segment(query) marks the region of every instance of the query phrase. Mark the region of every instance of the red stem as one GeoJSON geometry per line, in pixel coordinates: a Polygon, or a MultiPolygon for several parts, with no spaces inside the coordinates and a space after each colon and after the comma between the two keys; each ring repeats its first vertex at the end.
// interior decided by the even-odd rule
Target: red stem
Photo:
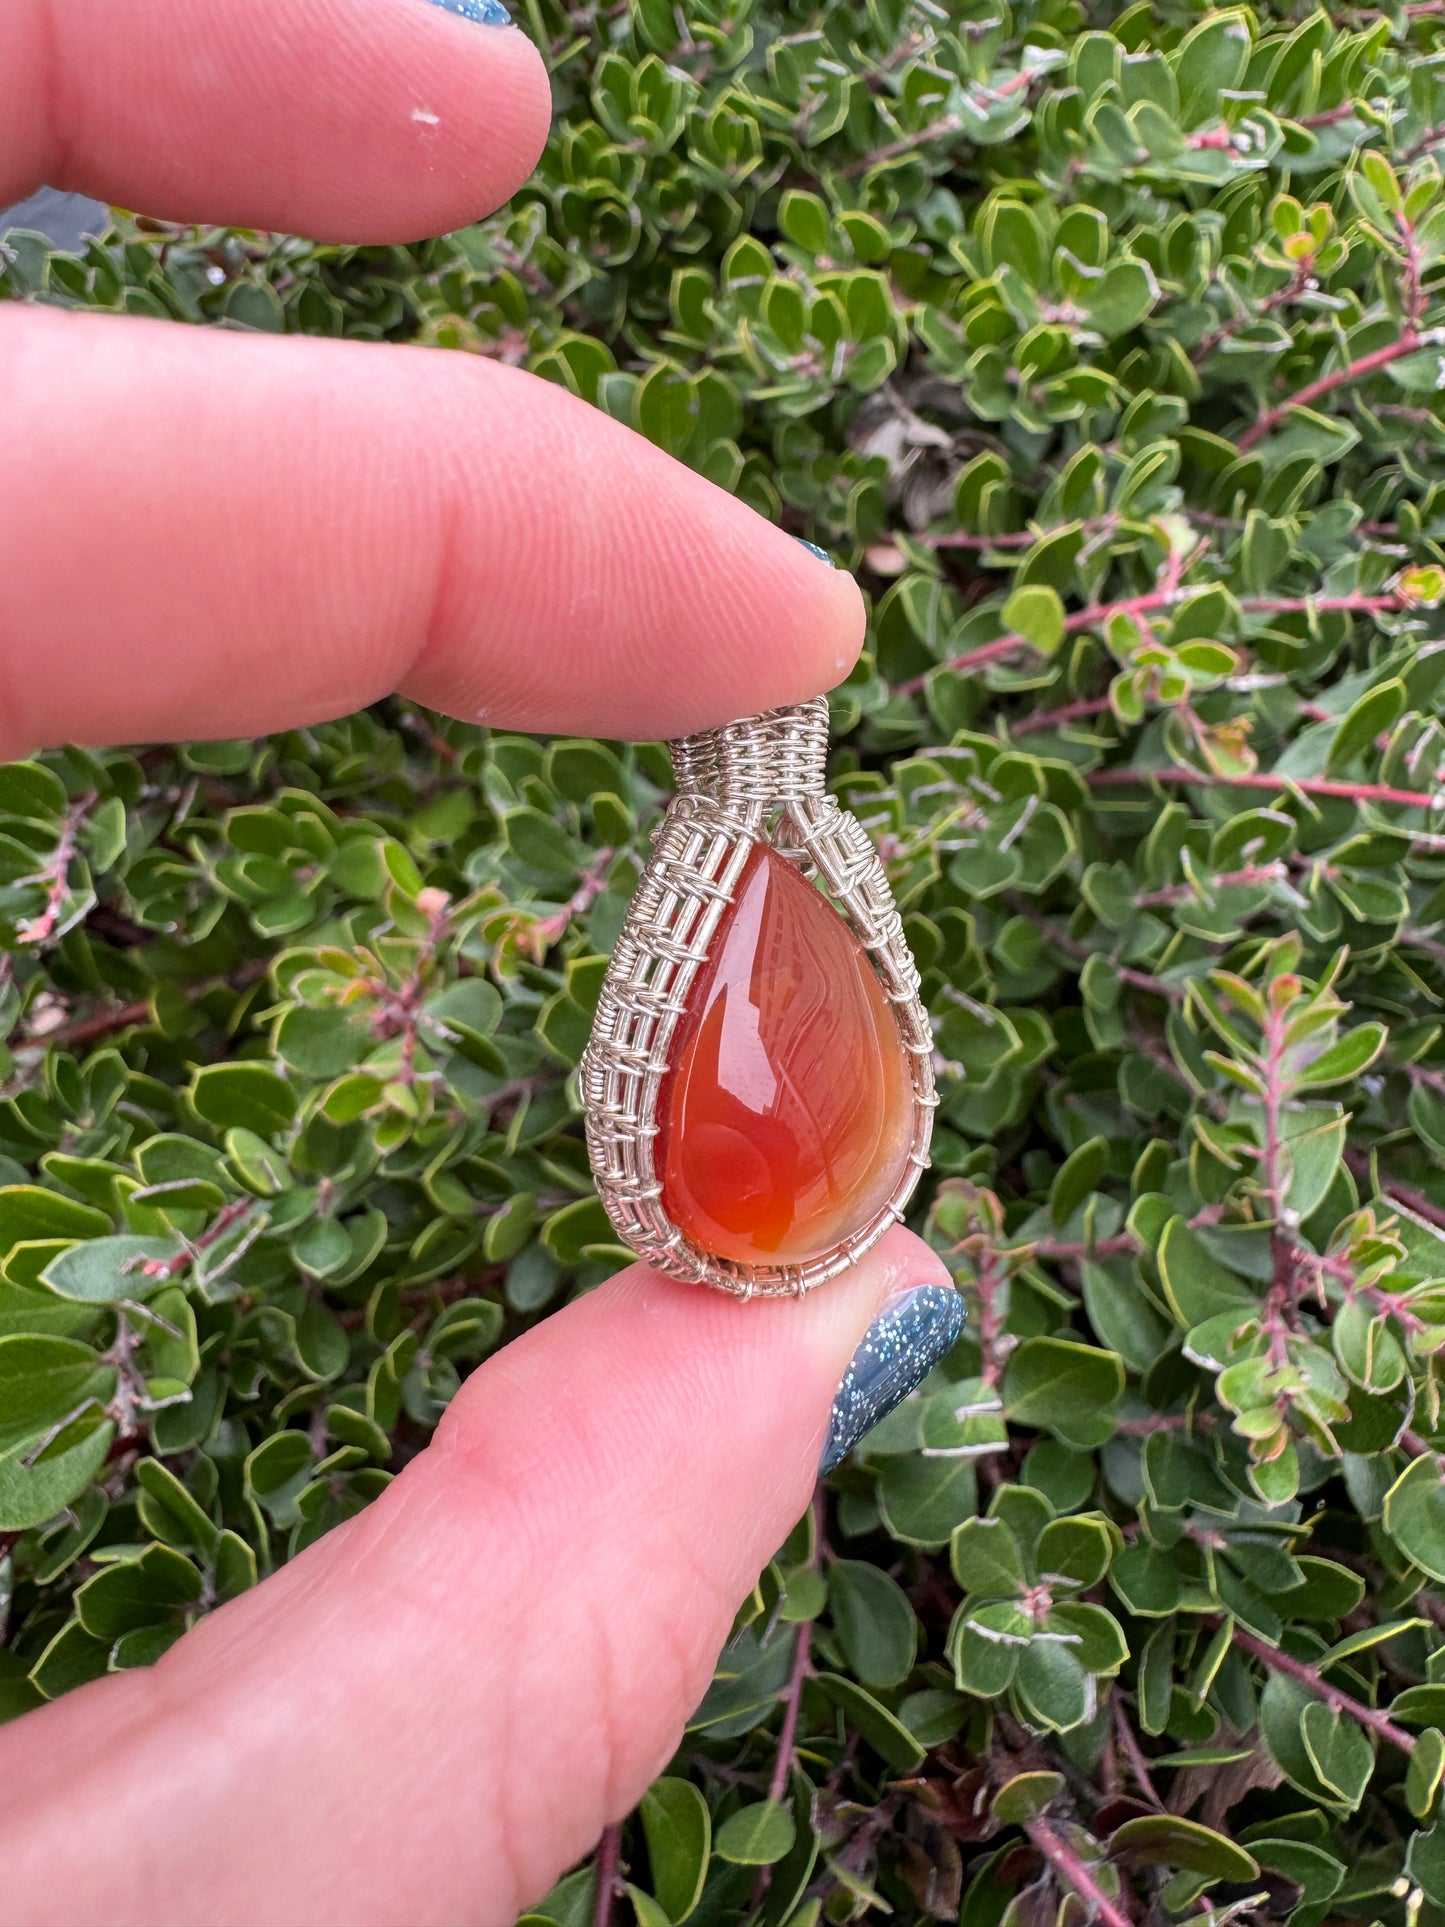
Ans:
{"type": "MultiPolygon", "coordinates": [[[[133,1025],[147,1023],[152,1019],[149,1000],[137,1000],[87,1018],[64,1024],[51,1031],[19,1038],[15,1047],[72,1048],[133,1025]]],[[[192,1002],[217,988],[245,989],[266,975],[269,965],[264,960],[251,960],[227,976],[215,977],[179,987],[192,1002]]]]}
{"type": "Polygon", "coordinates": [[[1027,1823],[1025,1830],[1030,1840],[1060,1878],[1089,1905],[1095,1917],[1106,1927],[1135,1927],[1131,1914],[1106,1894],[1091,1871],[1068,1843],[1041,1817],[1027,1823]]]}
{"type": "Polygon", "coordinates": [[[1219,786],[1261,790],[1275,793],[1297,791],[1309,795],[1428,809],[1439,807],[1445,797],[1393,788],[1389,785],[1345,782],[1321,778],[1285,777],[1261,772],[1230,774],[1177,767],[1166,767],[1142,772],[1126,768],[1097,770],[1086,774],[1086,783],[1095,788],[1127,787],[1154,783],[1206,787],[1219,786]]]}
{"type": "Polygon", "coordinates": [[[1365,1705],[1323,1679],[1318,1668],[1268,1645],[1236,1624],[1232,1636],[1233,1643],[1260,1660],[1268,1669],[1291,1678],[1306,1686],[1336,1711],[1344,1714],[1378,1734],[1408,1755],[1413,1753],[1416,1744],[1415,1737],[1394,1724],[1385,1713],[1365,1705]]]}
{"type": "Polygon", "coordinates": [[[794,1757],[796,1736],[804,1684],[810,1672],[812,1621],[805,1621],[798,1629],[793,1664],[783,1698],[784,1715],[779,1734],[777,1755],[768,1793],[769,1800],[779,1802],[785,1797],[794,1757]]]}
{"type": "Polygon", "coordinates": [[[1423,343],[1412,322],[1395,342],[1356,359],[1343,368],[1320,377],[1275,406],[1266,410],[1238,439],[1237,448],[1242,453],[1247,452],[1276,427],[1291,410],[1302,407],[1340,387],[1362,378],[1417,350],[1423,343]]]}
{"type": "Polygon", "coordinates": [[[595,1858],[596,1888],[594,1911],[594,1927],[610,1927],[616,1895],[618,1870],[620,1861],[621,1822],[613,1822],[603,1830],[595,1858]]]}
{"type": "MultiPolygon", "coordinates": [[[[1291,598],[1269,597],[1242,598],[1238,606],[1245,612],[1272,613],[1343,612],[1370,614],[1396,612],[1405,606],[1401,598],[1393,593],[1371,596],[1356,594],[1291,598]]],[[[1197,591],[1172,585],[1140,595],[1110,603],[1096,604],[1065,617],[1063,631],[1066,636],[1094,627],[1117,615],[1138,616],[1173,607],[1197,591]]],[[[957,672],[974,669],[1020,649],[1034,648],[1027,637],[1014,632],[973,648],[895,686],[897,694],[918,694],[936,668],[957,672]]]]}
{"type": "Polygon", "coordinates": [[[1162,1811],[1163,1804],[1153,1783],[1145,1757],[1126,1715],[1122,1702],[1116,1693],[1113,1697],[1113,1724],[1116,1738],[1128,1761],[1137,1785],[1151,1804],[1162,1811]]]}
{"type": "Polygon", "coordinates": [[[258,1202],[256,1198],[248,1196],[233,1201],[221,1209],[208,1229],[194,1240],[189,1241],[184,1250],[173,1258],[150,1260],[140,1266],[140,1274],[147,1278],[170,1278],[186,1268],[198,1254],[213,1247],[233,1224],[250,1212],[258,1202]]]}
{"type": "Polygon", "coordinates": [[[1016,737],[1055,727],[1110,711],[1112,705],[1109,696],[1079,700],[1051,710],[1034,711],[1010,725],[1010,733],[1016,737]]]}
{"type": "Polygon", "coordinates": [[[96,798],[92,790],[76,800],[66,811],[56,846],[44,869],[29,881],[44,881],[48,887],[45,906],[38,916],[18,926],[17,943],[45,947],[52,939],[67,892],[69,865],[76,852],[80,827],[96,798]]]}

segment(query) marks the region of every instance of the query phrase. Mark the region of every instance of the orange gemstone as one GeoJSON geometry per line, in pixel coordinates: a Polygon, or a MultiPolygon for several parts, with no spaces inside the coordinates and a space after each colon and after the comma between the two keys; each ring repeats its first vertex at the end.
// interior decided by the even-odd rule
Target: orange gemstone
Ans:
{"type": "Polygon", "coordinates": [[[906,1167],[911,1142],[912,1086],[906,1053],[891,1006],[867,955],[842,917],[786,860],[761,843],[751,852],[675,1033],[671,1066],[660,1091],[657,1160],[666,1214],[694,1243],[713,1255],[752,1265],[799,1263],[820,1255],[871,1220],[892,1195],[906,1167]]]}

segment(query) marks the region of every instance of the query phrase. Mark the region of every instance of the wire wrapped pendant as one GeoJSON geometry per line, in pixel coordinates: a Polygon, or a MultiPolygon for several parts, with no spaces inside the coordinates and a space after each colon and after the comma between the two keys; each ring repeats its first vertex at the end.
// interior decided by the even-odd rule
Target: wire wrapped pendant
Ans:
{"type": "Polygon", "coordinates": [[[822,697],[688,737],[669,745],[677,783],[607,971],[580,1074],[588,1147],[600,1197],[620,1238],[660,1270],[743,1297],[799,1295],[840,1273],[900,1218],[927,1159],[935,1097],[931,1029],[919,995],[919,978],[879,855],[865,829],[824,789],[829,707],[822,697]]]}

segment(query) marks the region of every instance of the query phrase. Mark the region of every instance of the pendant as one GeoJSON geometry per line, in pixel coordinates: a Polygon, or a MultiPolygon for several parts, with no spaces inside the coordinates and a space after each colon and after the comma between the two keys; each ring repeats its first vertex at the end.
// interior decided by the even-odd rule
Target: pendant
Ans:
{"type": "Polygon", "coordinates": [[[589,1154],[600,1197],[620,1238],[658,1269],[744,1297],[798,1295],[840,1273],[898,1221],[927,1161],[934,1105],[933,1040],[914,964],[881,860],[864,828],[824,789],[829,707],[820,698],[688,737],[669,745],[677,783],[607,971],[580,1073],[589,1154]]]}

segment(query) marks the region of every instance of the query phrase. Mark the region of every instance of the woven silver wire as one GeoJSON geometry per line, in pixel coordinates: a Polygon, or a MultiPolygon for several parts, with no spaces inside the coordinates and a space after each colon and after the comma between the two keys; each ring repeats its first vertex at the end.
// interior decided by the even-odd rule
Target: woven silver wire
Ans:
{"type": "Polygon", "coordinates": [[[607,970],[580,1076],[589,1154],[601,1201],[622,1241],[662,1271],[742,1297],[799,1295],[836,1276],[866,1252],[902,1214],[928,1159],[934,1105],[933,1040],[916,969],[881,860],[866,831],[825,789],[829,707],[822,697],[686,737],[669,745],[677,783],[607,970]],[[654,1159],[659,1097],[677,1024],[755,843],[763,840],[823,886],[849,922],[870,957],[895,1014],[910,1066],[914,1104],[909,1159],[892,1196],[874,1217],[832,1248],[803,1264],[749,1266],[708,1253],[686,1237],[666,1215],[654,1159]]]}

